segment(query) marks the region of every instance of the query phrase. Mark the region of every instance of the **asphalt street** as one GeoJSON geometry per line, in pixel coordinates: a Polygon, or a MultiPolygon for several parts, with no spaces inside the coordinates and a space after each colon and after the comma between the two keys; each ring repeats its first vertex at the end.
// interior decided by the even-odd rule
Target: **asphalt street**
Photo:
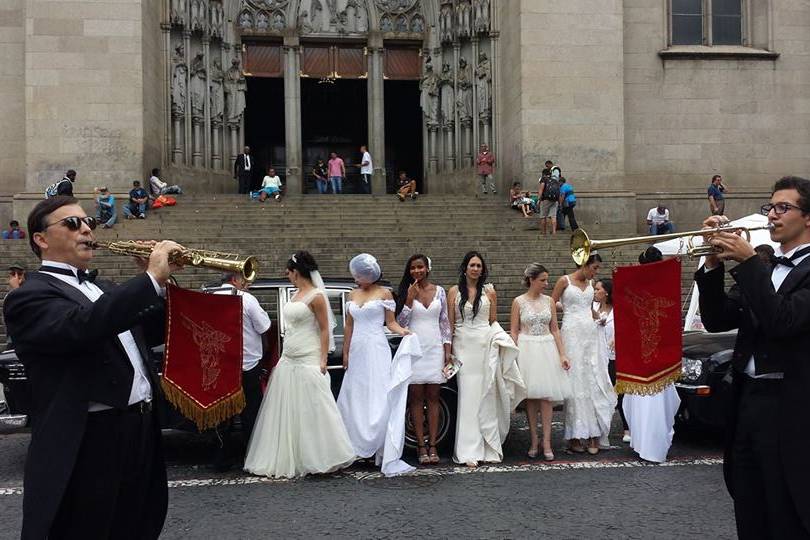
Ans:
{"type": "MultiPolygon", "coordinates": [[[[451,463],[445,450],[442,463],[399,478],[382,478],[371,464],[362,463],[336,474],[280,482],[251,476],[237,469],[217,474],[207,467],[213,452],[213,438],[168,431],[164,437],[170,481],[170,507],[163,537],[168,539],[203,538],[221,539],[353,537],[372,538],[464,537],[469,538],[682,538],[697,535],[718,538],[735,538],[732,505],[722,481],[719,439],[704,433],[677,433],[667,465],[644,463],[621,441],[620,431],[614,429],[612,449],[594,456],[563,453],[562,426],[555,413],[554,447],[558,460],[550,464],[527,459],[528,433],[524,415],[515,414],[503,464],[468,469],[451,463]]],[[[0,435],[0,538],[19,537],[23,467],[29,434],[0,435]]]]}

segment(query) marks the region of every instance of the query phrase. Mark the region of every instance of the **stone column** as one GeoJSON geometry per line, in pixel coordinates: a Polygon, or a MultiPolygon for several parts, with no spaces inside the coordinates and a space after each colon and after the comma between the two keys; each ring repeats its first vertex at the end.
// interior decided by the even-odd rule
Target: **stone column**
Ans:
{"type": "Polygon", "coordinates": [[[203,162],[202,157],[202,146],[201,141],[202,135],[201,128],[202,118],[192,117],[193,137],[193,144],[192,163],[194,167],[201,167],[203,162]]]}
{"type": "MultiPolygon", "coordinates": [[[[172,70],[171,51],[171,24],[167,23],[161,23],[161,31],[163,35],[164,91],[163,99],[164,101],[163,106],[165,123],[163,147],[163,158],[165,165],[175,160],[175,150],[173,132],[173,126],[171,110],[171,74],[172,70]]],[[[165,20],[168,20],[168,15],[164,14],[165,20]]]]}
{"type": "Polygon", "coordinates": [[[191,49],[190,45],[191,39],[191,29],[185,28],[183,32],[185,63],[187,67],[186,72],[186,98],[185,109],[184,132],[184,149],[185,163],[191,166],[190,158],[192,154],[192,138],[191,105],[191,49]]]}
{"type": "Polygon", "coordinates": [[[377,32],[370,32],[368,39],[368,88],[369,116],[368,120],[369,148],[374,166],[371,189],[373,194],[386,194],[386,175],[384,117],[384,88],[383,47],[382,35],[377,32]]]}
{"type": "Polygon", "coordinates": [[[477,79],[475,73],[475,69],[477,65],[479,50],[479,40],[476,36],[471,40],[472,46],[472,57],[471,61],[472,75],[472,91],[473,95],[472,104],[472,136],[473,140],[472,149],[472,157],[477,156],[480,144],[479,129],[479,117],[478,104],[477,79]]]}
{"type": "Polygon", "coordinates": [[[300,90],[299,65],[300,61],[299,54],[300,50],[298,36],[286,36],[284,40],[283,48],[285,60],[284,71],[285,134],[286,168],[287,195],[297,196],[303,194],[302,159],[302,146],[300,90]]]}
{"type": "Polygon", "coordinates": [[[211,68],[210,53],[210,37],[205,35],[202,42],[203,46],[203,51],[205,62],[206,79],[205,90],[204,115],[204,139],[203,144],[204,148],[203,153],[204,157],[203,166],[207,168],[211,167],[212,156],[211,145],[211,126],[210,87],[211,83],[210,72],[211,68]]]}
{"type": "Polygon", "coordinates": [[[444,127],[445,137],[445,170],[450,171],[454,171],[455,157],[454,134],[454,125],[448,125],[444,127]]]}
{"type": "Polygon", "coordinates": [[[428,142],[429,154],[429,167],[430,173],[434,174],[438,173],[437,137],[438,126],[428,126],[429,144],[428,142]]]}
{"type": "MultiPolygon", "coordinates": [[[[457,103],[454,109],[455,117],[454,126],[455,144],[453,148],[454,163],[454,167],[458,165],[456,159],[461,157],[461,128],[458,108],[457,103]]],[[[457,40],[454,44],[453,68],[454,80],[454,100],[458,100],[459,91],[458,80],[458,74],[460,54],[460,44],[457,40]]]]}
{"type": "Polygon", "coordinates": [[[216,170],[222,169],[222,158],[220,153],[221,147],[220,135],[221,123],[219,122],[212,122],[212,144],[211,167],[216,170]]]}

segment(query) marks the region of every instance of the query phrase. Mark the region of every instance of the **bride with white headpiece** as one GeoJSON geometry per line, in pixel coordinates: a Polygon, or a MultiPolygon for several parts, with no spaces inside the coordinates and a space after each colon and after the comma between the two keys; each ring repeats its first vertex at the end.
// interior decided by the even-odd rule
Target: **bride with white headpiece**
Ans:
{"type": "Polygon", "coordinates": [[[250,473],[272,477],[300,477],[308,474],[332,472],[350,465],[355,459],[355,453],[333,397],[327,367],[328,353],[335,349],[332,331],[335,325],[328,298],[314,258],[307,251],[298,251],[287,261],[287,277],[298,290],[284,308],[285,334],[282,356],[274,369],[251,436],[244,468],[250,473]]]}
{"type": "Polygon", "coordinates": [[[352,291],[347,303],[343,350],[343,364],[346,370],[337,403],[355,452],[361,458],[377,457],[378,461],[382,459],[389,417],[389,387],[391,383],[392,354],[383,327],[403,336],[408,335],[409,331],[398,324],[394,315],[396,306],[391,291],[377,284],[381,276],[380,266],[372,255],[362,253],[350,260],[349,269],[358,286],[352,291]]]}

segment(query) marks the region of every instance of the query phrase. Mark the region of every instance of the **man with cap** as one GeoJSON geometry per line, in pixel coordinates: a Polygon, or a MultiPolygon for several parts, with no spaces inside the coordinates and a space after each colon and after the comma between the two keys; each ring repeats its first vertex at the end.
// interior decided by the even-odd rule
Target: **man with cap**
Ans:
{"type": "Polygon", "coordinates": [[[24,283],[25,279],[25,268],[19,263],[14,262],[8,268],[8,284],[11,291],[18,288],[24,283]]]}

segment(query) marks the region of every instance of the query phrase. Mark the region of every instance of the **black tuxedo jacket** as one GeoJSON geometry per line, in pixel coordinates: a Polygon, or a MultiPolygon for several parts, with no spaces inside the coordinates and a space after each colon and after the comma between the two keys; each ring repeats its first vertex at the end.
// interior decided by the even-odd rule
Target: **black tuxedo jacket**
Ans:
{"type": "MultiPolygon", "coordinates": [[[[122,409],[127,407],[134,371],[116,334],[130,329],[144,359],[148,359],[148,346],[162,342],[165,322],[164,301],[157,294],[149,276],[142,274],[118,286],[101,280],[95,282],[105,293],[94,303],[76,288],[52,276],[32,271],[23,286],[6,295],[4,306],[5,321],[14,340],[17,356],[25,366],[32,394],[32,435],[25,467],[22,538],[46,538],[68,483],[81,443],[87,419],[89,402],[98,402],[122,409]]],[[[154,468],[162,477],[156,483],[164,487],[149,504],[163,505],[164,517],[167,499],[165,466],[154,468]]],[[[151,366],[147,365],[154,400],[159,398],[160,386],[151,366]]],[[[162,450],[157,444],[158,463],[163,463],[162,450]]]]}
{"type": "Polygon", "coordinates": [[[810,257],[806,258],[789,273],[778,292],[774,290],[771,280],[771,268],[754,255],[730,271],[741,293],[737,296],[728,296],[724,289],[724,267],[705,272],[701,267],[694,276],[699,289],[701,320],[708,331],[716,332],[739,329],[732,360],[734,366],[733,399],[727,427],[724,466],[726,485],[733,498],[734,494],[730,476],[732,458],[731,453],[740,394],[742,373],[751,356],[755,355],[757,373],[780,370],[784,372],[779,405],[780,412],[778,422],[780,460],[796,510],[806,529],[810,532],[810,470],[805,462],[804,449],[810,447],[810,257]]]}
{"type": "Polygon", "coordinates": [[[234,177],[237,178],[243,174],[247,174],[250,175],[255,168],[255,158],[251,153],[250,158],[250,163],[251,167],[250,171],[245,171],[245,153],[238,155],[234,163],[234,177]]]}

